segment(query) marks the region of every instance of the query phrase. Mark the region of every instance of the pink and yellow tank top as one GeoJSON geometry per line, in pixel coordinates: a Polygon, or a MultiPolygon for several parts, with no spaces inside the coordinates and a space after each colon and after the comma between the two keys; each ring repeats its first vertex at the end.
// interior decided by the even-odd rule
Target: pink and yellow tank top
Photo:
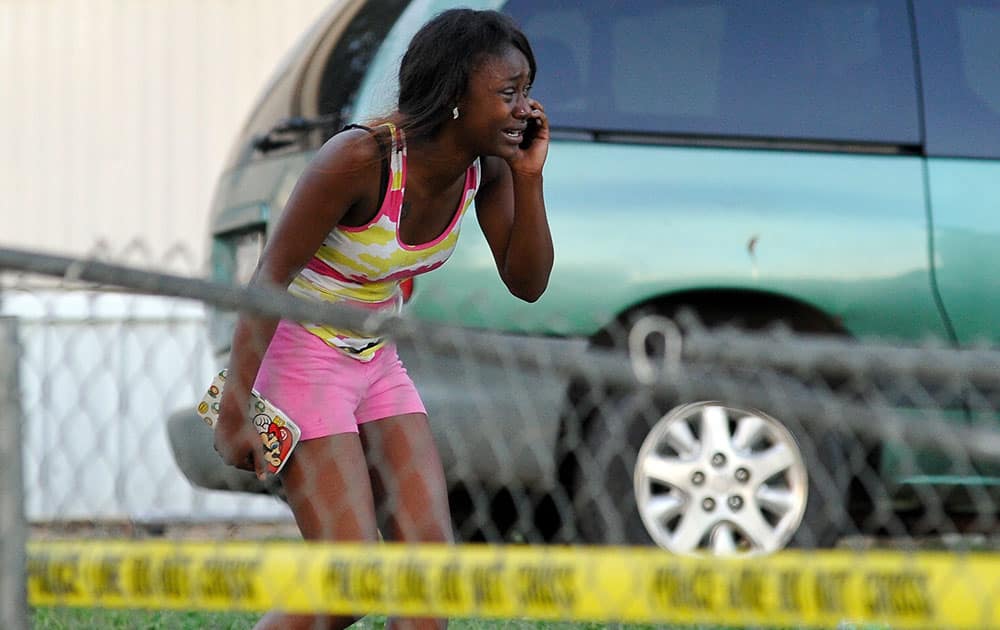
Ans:
{"type": "MultiPolygon", "coordinates": [[[[398,313],[403,301],[400,284],[403,280],[438,268],[449,258],[457,242],[461,220],[473,201],[481,182],[481,168],[479,158],[467,169],[461,199],[447,228],[435,240],[417,245],[407,245],[398,234],[407,173],[406,148],[402,131],[388,123],[391,140],[388,183],[384,200],[375,217],[365,225],[356,227],[335,226],[308,264],[292,282],[289,288],[290,293],[302,298],[344,303],[368,309],[391,309],[398,313]]],[[[332,346],[361,361],[369,361],[384,343],[384,339],[365,337],[353,331],[323,324],[304,323],[305,328],[332,346]]]]}

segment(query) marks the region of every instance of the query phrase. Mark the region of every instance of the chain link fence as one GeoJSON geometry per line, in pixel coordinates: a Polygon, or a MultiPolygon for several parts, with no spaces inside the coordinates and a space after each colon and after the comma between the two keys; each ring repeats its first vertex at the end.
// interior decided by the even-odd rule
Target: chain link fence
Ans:
{"type": "MultiPolygon", "coordinates": [[[[995,348],[906,347],[870,340],[798,335],[788,330],[707,329],[692,315],[641,318],[590,341],[529,338],[429,324],[407,316],[387,316],[298,301],[282,291],[244,289],[129,266],[0,249],[6,394],[3,400],[4,460],[21,462],[2,485],[3,594],[5,609],[20,600],[25,524],[36,542],[81,533],[91,539],[134,535],[137,523],[147,535],[188,533],[219,541],[241,538],[249,524],[265,525],[263,537],[296,536],[282,483],[223,466],[195,406],[224,357],[214,356],[205,334],[205,309],[240,310],[297,321],[338,323],[392,338],[428,407],[431,429],[444,467],[452,526],[460,549],[469,543],[525,543],[544,554],[553,544],[638,546],[662,558],[760,557],[789,548],[816,555],[837,548],[862,556],[875,549],[903,550],[914,561],[929,550],[943,550],[958,563],[942,579],[978,575],[973,554],[996,550],[1000,491],[1000,352],[995,348]]],[[[991,618],[1000,588],[994,574],[967,596],[975,607],[972,628],[991,618]]],[[[296,606],[320,606],[332,596],[307,580],[281,593],[296,606]]],[[[558,571],[544,578],[554,618],[576,619],[575,605],[560,600],[558,571]]],[[[676,610],[698,603],[699,585],[675,584],[664,606],[676,610]]],[[[365,576],[351,574],[341,586],[358,597],[365,587],[365,576]]],[[[637,581],[641,562],[615,569],[637,581]]],[[[520,599],[514,614],[531,615],[531,604],[520,599]]],[[[377,470],[380,449],[371,447],[368,463],[377,470]]],[[[378,515],[389,518],[400,505],[389,502],[378,515]]],[[[471,572],[466,578],[488,590],[489,582],[471,572]]],[[[626,580],[620,597],[643,588],[626,580]]],[[[938,617],[926,627],[945,627],[954,621],[938,617]]],[[[871,584],[855,598],[871,603],[871,584]]],[[[488,601],[473,610],[490,616],[488,601]]]]}

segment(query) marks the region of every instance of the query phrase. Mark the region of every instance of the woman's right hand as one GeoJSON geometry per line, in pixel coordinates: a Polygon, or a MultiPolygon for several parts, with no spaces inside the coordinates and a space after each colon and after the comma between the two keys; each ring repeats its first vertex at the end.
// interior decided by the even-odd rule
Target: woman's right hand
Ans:
{"type": "MultiPolygon", "coordinates": [[[[263,286],[284,290],[322,245],[326,236],[344,217],[348,209],[365,202],[375,210],[377,197],[363,191],[375,190],[379,170],[367,168],[381,158],[378,144],[367,131],[356,130],[335,135],[326,142],[297,182],[285,207],[273,229],[250,282],[250,287],[263,286]],[[359,173],[367,173],[368,182],[358,182],[359,173]]],[[[278,318],[245,314],[240,316],[234,331],[226,387],[223,391],[214,437],[214,447],[226,464],[255,472],[262,481],[269,471],[264,455],[263,442],[248,417],[248,402],[253,381],[278,324],[278,318]]]]}
{"type": "Polygon", "coordinates": [[[214,448],[226,464],[245,470],[254,471],[260,480],[264,480],[268,470],[264,454],[263,444],[256,430],[250,422],[247,413],[249,396],[241,396],[236,392],[224,390],[220,405],[219,415],[214,432],[214,448]]]}

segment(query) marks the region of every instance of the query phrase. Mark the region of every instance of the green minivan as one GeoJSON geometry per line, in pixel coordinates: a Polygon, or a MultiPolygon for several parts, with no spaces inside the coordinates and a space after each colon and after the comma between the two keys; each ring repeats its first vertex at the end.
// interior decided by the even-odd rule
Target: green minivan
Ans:
{"type": "MultiPolygon", "coordinates": [[[[523,26],[540,67],[533,95],[545,104],[554,131],[545,176],[546,201],[557,258],[547,293],[535,304],[520,303],[503,288],[480,230],[468,222],[457,251],[442,269],[417,279],[406,312],[419,320],[504,335],[513,350],[552,353],[611,344],[643,314],[673,317],[688,308],[705,324],[762,328],[779,322],[797,331],[910,343],[930,340],[957,347],[1000,340],[1000,0],[636,0],[625,3],[590,0],[345,0],[335,3],[288,55],[249,118],[219,179],[210,220],[213,279],[245,282],[273,222],[314,150],[346,123],[370,119],[392,107],[397,65],[411,34],[436,12],[457,5],[502,9],[523,26]]],[[[918,486],[941,498],[948,515],[972,508],[963,487],[1000,488],[1000,474],[931,454],[905,452],[886,444],[851,443],[804,431],[798,419],[718,400],[658,400],[653,420],[638,423],[619,399],[594,403],[594,389],[561,373],[531,374],[404,345],[399,348],[426,402],[451,485],[456,529],[460,537],[598,543],[656,544],[675,553],[766,553],[791,545],[831,545],[844,535],[895,531],[899,513],[918,486]]],[[[208,444],[190,437],[200,422],[192,408],[179,411],[168,420],[176,460],[193,483],[210,488],[268,492],[252,475],[223,467],[208,444]]],[[[234,314],[214,312],[209,326],[216,354],[225,360],[234,314]]],[[[972,421],[960,401],[951,415],[959,422],[972,421]]]]}

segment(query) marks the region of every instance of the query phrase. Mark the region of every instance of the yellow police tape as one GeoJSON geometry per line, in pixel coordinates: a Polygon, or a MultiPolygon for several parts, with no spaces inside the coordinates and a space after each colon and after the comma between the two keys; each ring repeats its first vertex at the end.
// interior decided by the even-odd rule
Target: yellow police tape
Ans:
{"type": "Polygon", "coordinates": [[[790,551],[767,557],[731,560],[684,558],[649,549],[616,547],[380,545],[234,542],[110,541],[92,540],[38,541],[28,544],[28,592],[30,605],[166,609],[370,613],[428,616],[781,626],[790,624],[834,627],[845,621],[903,628],[1000,628],[1000,555],[984,553],[838,551],[820,552],[790,551]]]}

